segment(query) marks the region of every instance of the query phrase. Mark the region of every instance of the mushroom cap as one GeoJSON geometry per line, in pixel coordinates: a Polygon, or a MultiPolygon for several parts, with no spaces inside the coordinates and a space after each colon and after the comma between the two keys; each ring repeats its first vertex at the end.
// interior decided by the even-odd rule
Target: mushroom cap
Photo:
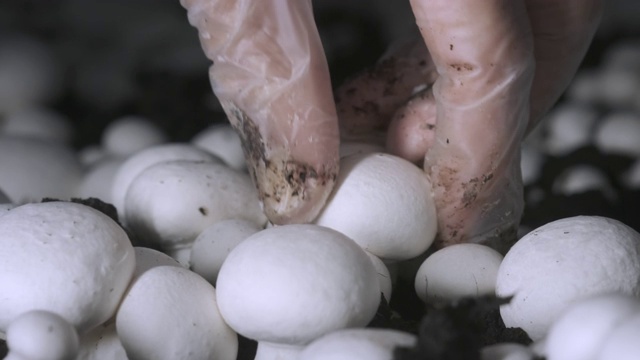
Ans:
{"type": "Polygon", "coordinates": [[[393,352],[396,347],[413,347],[417,341],[416,335],[396,330],[388,329],[378,329],[368,328],[366,329],[345,329],[334,331],[315,340],[305,347],[299,355],[298,360],[349,360],[356,359],[379,360],[388,360],[393,358],[393,352]]]}
{"type": "Polygon", "coordinates": [[[72,324],[57,314],[42,310],[34,310],[23,313],[13,320],[8,327],[6,333],[6,340],[9,351],[9,355],[7,359],[12,358],[30,360],[68,360],[75,359],[79,348],[79,341],[78,334],[72,324]]]}
{"type": "Polygon", "coordinates": [[[224,161],[225,164],[237,170],[243,170],[247,168],[243,150],[240,138],[233,128],[226,123],[221,125],[213,125],[203,130],[194,136],[191,143],[198,147],[203,149],[215,155],[224,161]]]}
{"type": "Polygon", "coordinates": [[[218,274],[223,263],[230,252],[235,247],[250,236],[261,230],[261,228],[253,222],[242,219],[230,219],[218,222],[204,229],[195,239],[191,249],[190,258],[189,262],[191,270],[202,276],[210,283],[215,285],[218,274]]]}
{"type": "Polygon", "coordinates": [[[511,303],[501,306],[500,313],[507,327],[521,327],[535,342],[545,336],[553,321],[573,302],[597,294],[616,292],[633,295],[640,294],[640,235],[635,230],[616,220],[594,216],[577,216],[554,221],[538,228],[521,238],[507,253],[499,269],[496,284],[496,295],[503,297],[513,296],[511,303]]]}
{"type": "Polygon", "coordinates": [[[365,251],[369,257],[373,264],[377,274],[380,286],[381,292],[385,298],[388,304],[391,300],[393,290],[393,286],[392,279],[389,268],[387,266],[381,259],[374,255],[370,253],[365,251]]]}
{"type": "Polygon", "coordinates": [[[76,191],[76,196],[80,198],[97,198],[107,203],[112,203],[112,185],[118,171],[124,160],[120,158],[107,158],[91,166],[85,173],[76,191]]]}
{"type": "Polygon", "coordinates": [[[33,37],[23,36],[5,37],[0,45],[0,113],[7,113],[36,104],[40,104],[52,100],[59,94],[62,87],[61,72],[50,48],[44,43],[33,37]]]}
{"type": "Polygon", "coordinates": [[[161,266],[181,266],[179,262],[164,253],[154,249],[143,247],[134,247],[136,263],[131,281],[133,282],[149,269],[161,266]]]}
{"type": "Polygon", "coordinates": [[[352,240],[337,231],[313,225],[284,225],[263,230],[251,236],[233,249],[222,266],[217,281],[218,306],[224,319],[236,332],[254,340],[291,345],[303,345],[322,335],[341,328],[365,326],[375,315],[380,299],[380,288],[375,268],[366,253],[352,240]]]}
{"type": "Polygon", "coordinates": [[[384,260],[405,260],[423,253],[433,242],[437,230],[435,205],[432,196],[432,187],[426,175],[417,167],[404,159],[391,155],[379,153],[364,153],[346,157],[341,160],[340,171],[333,191],[328,200],[324,209],[314,221],[318,225],[329,227],[339,231],[351,238],[364,249],[384,260]]]}
{"type": "Polygon", "coordinates": [[[420,299],[428,303],[448,302],[458,300],[464,297],[474,296],[491,295],[495,294],[495,287],[497,275],[503,256],[495,250],[484,245],[469,243],[460,243],[443,248],[428,256],[418,270],[415,279],[415,290],[420,299]]]}
{"type": "Polygon", "coordinates": [[[80,342],[78,354],[76,360],[127,360],[126,353],[118,336],[114,321],[110,321],[95,328],[80,338],[80,342]]]}
{"type": "Polygon", "coordinates": [[[69,143],[72,137],[73,129],[69,119],[54,110],[41,107],[29,107],[13,112],[9,113],[0,124],[0,133],[11,136],[20,136],[37,138],[65,143],[69,143]]]}
{"type": "Polygon", "coordinates": [[[167,141],[167,137],[157,125],[148,119],[142,117],[129,115],[131,116],[124,116],[113,121],[106,127],[102,133],[101,143],[104,149],[109,153],[118,156],[126,156],[131,155],[141,150],[163,143],[167,141]]]}
{"type": "Polygon", "coordinates": [[[50,311],[59,314],[76,327],[82,333],[104,322],[114,314],[130,280],[135,266],[134,250],[124,230],[106,215],[85,205],[66,202],[47,202],[19,206],[0,217],[0,294],[0,331],[6,329],[10,322],[22,313],[37,309],[50,311]]]}
{"type": "Polygon", "coordinates": [[[598,360],[637,360],[640,353],[640,342],[637,340],[640,339],[640,313],[636,313],[617,326],[614,330],[610,332],[601,347],[597,357],[598,360]]]}
{"type": "Polygon", "coordinates": [[[14,203],[23,203],[33,201],[38,201],[42,198],[49,197],[66,199],[72,197],[82,176],[82,169],[73,151],[64,144],[33,138],[0,136],[0,186],[14,203]]]}
{"type": "Polygon", "coordinates": [[[130,288],[123,300],[116,317],[116,330],[129,358],[134,359],[165,359],[169,360],[180,359],[227,359],[232,360],[236,358],[238,346],[237,336],[224,322],[220,315],[216,301],[216,290],[205,280],[193,272],[178,266],[158,266],[147,270],[131,284],[130,288]]]}
{"type": "Polygon", "coordinates": [[[551,360],[576,360],[595,359],[606,338],[611,334],[612,330],[628,319],[635,313],[640,315],[640,301],[636,298],[628,295],[618,294],[602,294],[578,301],[570,305],[552,325],[546,338],[546,359],[551,360]]]}
{"type": "Polygon", "coordinates": [[[125,219],[130,229],[141,238],[153,242],[168,250],[184,247],[190,247],[197,236],[209,226],[220,221],[233,218],[242,218],[261,225],[267,221],[261,209],[257,192],[248,175],[234,170],[225,165],[209,162],[199,162],[179,160],[156,164],[142,171],[129,186],[125,200],[125,219]]]}
{"type": "Polygon", "coordinates": [[[594,137],[594,143],[604,154],[618,154],[636,158],[640,155],[640,126],[640,116],[636,112],[626,111],[627,112],[619,111],[611,114],[604,118],[596,130],[594,137]]]}
{"type": "Polygon", "coordinates": [[[554,155],[565,155],[576,149],[589,144],[591,140],[592,129],[598,117],[598,113],[594,108],[577,103],[559,105],[551,110],[544,121],[546,125],[547,135],[545,146],[547,153],[554,155]]]}
{"type": "Polygon", "coordinates": [[[481,360],[531,360],[535,359],[535,353],[527,346],[517,343],[499,343],[487,346],[486,346],[481,349],[481,360]]]}
{"type": "Polygon", "coordinates": [[[112,200],[120,215],[121,219],[125,219],[125,213],[124,204],[127,191],[132,181],[145,169],[155,164],[166,161],[181,160],[221,162],[215,156],[192,145],[183,143],[170,143],[151,147],[140,151],[127,158],[117,172],[113,181],[112,194],[112,200]]]}

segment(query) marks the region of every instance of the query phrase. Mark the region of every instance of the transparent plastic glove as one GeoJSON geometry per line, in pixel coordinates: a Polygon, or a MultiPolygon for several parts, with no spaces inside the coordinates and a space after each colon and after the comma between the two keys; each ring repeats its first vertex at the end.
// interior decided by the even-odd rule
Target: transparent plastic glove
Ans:
{"type": "Polygon", "coordinates": [[[210,70],[211,84],[231,123],[241,137],[250,172],[257,187],[266,214],[271,222],[279,224],[307,222],[316,217],[332,189],[338,171],[339,153],[339,133],[328,68],[313,16],[310,0],[181,0],[181,4],[187,9],[190,24],[198,29],[200,40],[207,57],[214,62],[210,70]]]}
{"type": "Polygon", "coordinates": [[[400,47],[393,51],[373,69],[349,81],[337,91],[340,125],[343,137],[379,141],[381,132],[387,131],[384,140],[389,151],[422,165],[434,185],[434,196],[437,205],[439,231],[436,247],[469,241],[484,243],[504,252],[516,238],[516,231],[523,209],[522,187],[519,163],[520,143],[525,135],[558,98],[573,76],[588,47],[597,26],[601,9],[601,0],[573,1],[533,0],[528,1],[496,0],[478,2],[471,0],[412,0],[411,4],[424,42],[411,42],[413,47],[409,51],[400,47]],[[391,76],[387,68],[391,64],[422,64],[422,67],[409,66],[391,76]],[[373,116],[366,117],[367,108],[374,108],[373,116]],[[373,103],[385,104],[376,108],[365,105],[373,103]],[[414,92],[406,92],[408,85],[414,86],[414,92]]]}

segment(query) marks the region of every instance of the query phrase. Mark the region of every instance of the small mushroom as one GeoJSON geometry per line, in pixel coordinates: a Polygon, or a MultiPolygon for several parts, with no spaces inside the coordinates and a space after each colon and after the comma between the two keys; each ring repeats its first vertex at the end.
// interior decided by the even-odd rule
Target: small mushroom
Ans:
{"type": "Polygon", "coordinates": [[[256,190],[248,175],[229,168],[225,165],[207,162],[182,161],[178,160],[156,164],[142,171],[130,185],[125,200],[125,216],[127,225],[138,237],[161,247],[164,251],[184,264],[188,263],[193,242],[197,236],[209,226],[223,220],[236,218],[249,220],[261,227],[266,221],[266,217],[262,212],[256,190]]]}
{"type": "Polygon", "coordinates": [[[129,156],[144,149],[167,142],[167,137],[157,125],[148,119],[138,116],[129,115],[118,118],[109,123],[102,133],[101,144],[104,149],[110,154],[117,156],[129,156]]]}
{"type": "Polygon", "coordinates": [[[213,125],[203,130],[194,136],[191,141],[192,144],[209,152],[215,155],[224,161],[228,166],[237,170],[245,170],[247,167],[240,138],[233,128],[228,124],[213,125]]]}
{"type": "Polygon", "coordinates": [[[380,287],[374,266],[368,256],[353,240],[334,230],[323,227],[308,225],[284,225],[263,230],[253,235],[235,247],[224,262],[217,279],[217,293],[220,312],[227,323],[239,334],[258,341],[256,360],[282,360],[295,359],[304,346],[318,337],[339,329],[366,326],[375,314],[380,300],[380,287]]]}
{"type": "Polygon", "coordinates": [[[117,209],[122,221],[126,219],[124,205],[126,193],[132,181],[145,169],[155,164],[166,161],[181,160],[202,161],[221,162],[218,158],[206,152],[191,145],[182,143],[173,143],[155,146],[142,150],[131,156],[121,165],[117,172],[113,181],[112,192],[112,197],[113,204],[117,209]]]}
{"type": "Polygon", "coordinates": [[[191,249],[189,262],[191,270],[200,275],[213,285],[215,285],[220,268],[228,255],[236,246],[250,236],[262,229],[253,222],[242,219],[230,219],[218,222],[208,227],[199,234],[194,241],[191,249]]]}
{"type": "Polygon", "coordinates": [[[517,241],[505,256],[498,271],[496,286],[496,295],[500,297],[514,296],[509,303],[501,306],[500,312],[506,327],[520,327],[535,341],[544,338],[551,325],[570,304],[582,299],[599,294],[615,292],[636,296],[640,295],[640,234],[631,228],[620,222],[612,219],[594,216],[577,216],[554,221],[534,230],[517,241]]]}
{"type": "Polygon", "coordinates": [[[73,326],[61,316],[51,312],[40,310],[33,310],[24,313],[12,320],[6,331],[6,341],[9,352],[4,360],[75,360],[78,352],[79,344],[78,334],[73,326]]]}
{"type": "Polygon", "coordinates": [[[535,360],[536,358],[535,353],[527,346],[517,343],[499,343],[483,347],[480,351],[481,360],[535,360]]]}
{"type": "Polygon", "coordinates": [[[14,203],[22,203],[38,201],[45,197],[67,199],[73,196],[82,176],[82,169],[73,151],[64,144],[33,138],[0,136],[0,186],[14,203]]]}
{"type": "Polygon", "coordinates": [[[432,197],[432,188],[427,176],[418,167],[403,159],[392,155],[377,153],[364,153],[346,157],[341,160],[341,169],[333,191],[328,200],[324,209],[314,221],[315,224],[335,229],[350,237],[364,249],[384,260],[406,260],[422,253],[433,243],[437,229],[435,207],[432,197]]]}
{"type": "Polygon", "coordinates": [[[600,151],[606,154],[617,154],[635,158],[640,156],[640,119],[640,115],[634,112],[626,111],[616,111],[604,117],[596,129],[594,137],[594,142],[600,151]]]}
{"type": "Polygon", "coordinates": [[[418,296],[422,301],[434,304],[446,302],[456,301],[464,297],[495,295],[495,287],[498,270],[503,257],[499,252],[487,246],[470,243],[462,243],[453,245],[440,249],[427,257],[418,270],[415,279],[415,289],[418,296]]]}
{"type": "Polygon", "coordinates": [[[369,328],[365,329],[346,329],[334,331],[315,340],[304,348],[297,359],[302,360],[348,360],[352,359],[381,360],[388,360],[393,358],[395,347],[411,347],[415,346],[417,339],[415,335],[397,330],[387,329],[378,329],[369,328]]]}
{"type": "Polygon", "coordinates": [[[124,160],[120,158],[107,158],[94,164],[86,171],[82,178],[76,191],[76,196],[80,198],[97,198],[107,203],[112,203],[112,185],[118,171],[124,160]]]}
{"type": "Polygon", "coordinates": [[[104,322],[113,316],[133,273],[135,263],[134,250],[126,234],[121,227],[106,215],[85,205],[67,202],[46,202],[19,206],[0,217],[0,306],[0,331],[4,331],[15,318],[32,310],[45,310],[58,314],[77,328],[80,335],[104,322]]]}
{"type": "Polygon", "coordinates": [[[6,136],[30,137],[35,138],[68,144],[72,138],[73,130],[69,119],[54,110],[42,107],[32,106],[8,114],[0,124],[0,132],[6,136]]]}
{"type": "Polygon", "coordinates": [[[173,360],[177,359],[190,360],[209,359],[232,360],[236,358],[238,347],[237,335],[226,325],[219,313],[216,298],[216,291],[206,280],[189,270],[176,266],[157,266],[144,271],[131,285],[119,308],[116,318],[116,329],[127,355],[131,359],[173,360]]]}
{"type": "Polygon", "coordinates": [[[598,113],[592,107],[576,103],[571,103],[557,106],[550,111],[543,121],[547,133],[544,150],[549,154],[558,156],[565,155],[579,148],[589,144],[591,140],[592,129],[598,117],[598,113]]]}
{"type": "Polygon", "coordinates": [[[546,338],[546,359],[551,360],[586,360],[597,359],[597,355],[605,342],[615,328],[635,314],[640,314],[640,301],[634,296],[613,293],[593,296],[573,303],[568,307],[552,325],[546,338]]]}

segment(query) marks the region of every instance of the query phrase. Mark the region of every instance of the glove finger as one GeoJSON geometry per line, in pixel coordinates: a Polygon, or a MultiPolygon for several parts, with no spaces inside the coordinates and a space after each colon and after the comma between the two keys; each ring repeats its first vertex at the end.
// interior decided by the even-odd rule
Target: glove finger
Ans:
{"type": "Polygon", "coordinates": [[[215,63],[210,69],[211,84],[231,123],[241,137],[248,166],[268,218],[275,224],[307,222],[313,219],[323,206],[333,186],[338,170],[339,133],[328,68],[313,17],[310,1],[290,0],[267,0],[263,1],[241,0],[181,0],[181,4],[187,9],[190,23],[198,29],[201,43],[207,57],[215,63]]]}
{"type": "Polygon", "coordinates": [[[433,183],[439,230],[436,247],[467,241],[486,243],[500,249],[515,240],[515,233],[523,208],[522,187],[519,171],[519,146],[528,122],[530,89],[534,69],[532,36],[523,2],[508,0],[477,1],[473,0],[412,0],[411,4],[419,27],[437,68],[439,76],[433,86],[437,110],[436,138],[425,159],[425,170],[433,183]]]}

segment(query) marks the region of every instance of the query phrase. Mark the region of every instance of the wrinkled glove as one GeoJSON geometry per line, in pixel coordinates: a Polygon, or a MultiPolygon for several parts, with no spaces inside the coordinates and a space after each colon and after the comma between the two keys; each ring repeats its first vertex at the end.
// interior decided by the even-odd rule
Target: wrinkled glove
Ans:
{"type": "Polygon", "coordinates": [[[242,138],[251,173],[257,186],[267,215],[272,222],[279,224],[311,221],[321,209],[333,186],[338,168],[339,131],[343,139],[386,144],[388,151],[422,164],[434,187],[439,229],[436,247],[469,241],[488,244],[503,251],[514,241],[523,206],[519,161],[520,143],[526,134],[559,97],[569,83],[586,51],[597,26],[602,6],[601,1],[505,0],[411,0],[421,37],[401,43],[384,56],[375,67],[348,81],[336,91],[337,111],[332,98],[328,71],[308,0],[182,0],[192,25],[198,28],[205,54],[214,62],[210,74],[212,86],[231,122],[242,138]]]}

